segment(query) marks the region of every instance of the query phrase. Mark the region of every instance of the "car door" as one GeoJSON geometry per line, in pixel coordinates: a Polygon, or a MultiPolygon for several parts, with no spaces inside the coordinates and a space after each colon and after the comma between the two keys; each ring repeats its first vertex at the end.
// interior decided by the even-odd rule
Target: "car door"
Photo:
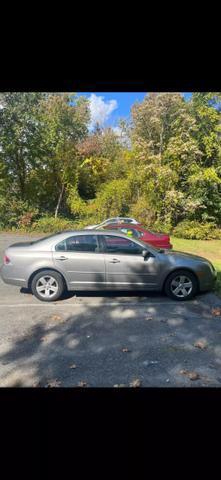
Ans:
{"type": "Polygon", "coordinates": [[[100,252],[97,237],[96,235],[89,234],[72,235],[56,245],[53,252],[53,260],[55,265],[64,275],[68,283],[68,289],[91,289],[102,288],[102,286],[105,282],[105,267],[104,254],[100,252]]]}
{"type": "Polygon", "coordinates": [[[102,242],[102,246],[104,253],[106,272],[106,283],[108,288],[133,289],[155,289],[159,284],[159,261],[156,255],[150,253],[149,257],[144,258],[142,254],[143,247],[134,242],[128,238],[106,234],[99,237],[99,241],[102,242]]]}

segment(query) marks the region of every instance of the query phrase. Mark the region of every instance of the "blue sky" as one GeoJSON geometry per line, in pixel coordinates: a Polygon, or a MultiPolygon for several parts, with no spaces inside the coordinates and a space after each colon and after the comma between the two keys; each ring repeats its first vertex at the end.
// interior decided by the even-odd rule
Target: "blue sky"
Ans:
{"type": "MultiPolygon", "coordinates": [[[[146,93],[144,92],[82,92],[77,95],[83,95],[87,97],[90,101],[90,105],[92,121],[92,125],[93,127],[97,120],[101,126],[111,126],[116,128],[120,119],[129,117],[130,113],[131,106],[137,101],[142,101],[146,93]]],[[[187,92],[183,92],[184,97],[187,101],[192,94],[187,92]]]]}

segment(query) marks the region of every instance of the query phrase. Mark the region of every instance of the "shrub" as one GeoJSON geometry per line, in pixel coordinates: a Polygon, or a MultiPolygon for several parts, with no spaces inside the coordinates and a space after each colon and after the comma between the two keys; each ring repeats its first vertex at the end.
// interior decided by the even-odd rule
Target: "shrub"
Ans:
{"type": "Polygon", "coordinates": [[[73,188],[69,188],[67,202],[68,205],[72,214],[78,218],[83,217],[87,214],[87,204],[80,196],[76,187],[71,187],[73,188]]]}
{"type": "Polygon", "coordinates": [[[32,207],[25,201],[18,200],[15,198],[4,198],[0,197],[0,224],[2,229],[6,228],[15,230],[19,228],[20,229],[25,229],[31,226],[32,223],[38,214],[38,209],[32,207]]]}
{"type": "Polygon", "coordinates": [[[30,228],[34,220],[38,214],[38,209],[30,209],[30,210],[26,212],[22,215],[19,218],[18,224],[18,228],[27,230],[28,229],[30,228]]]}
{"type": "Polygon", "coordinates": [[[156,215],[153,209],[151,209],[145,197],[142,196],[132,205],[130,211],[130,215],[133,217],[143,225],[147,227],[149,226],[149,227],[153,225],[156,215]]]}
{"type": "Polygon", "coordinates": [[[123,216],[128,215],[129,211],[129,206],[132,194],[129,187],[128,182],[124,179],[115,179],[110,182],[105,184],[102,189],[98,194],[94,203],[99,218],[106,218],[118,215],[123,216]]]}
{"type": "Polygon", "coordinates": [[[172,233],[172,226],[170,222],[162,219],[158,219],[152,224],[151,229],[152,230],[156,232],[168,234],[172,233]]]}
{"type": "Polygon", "coordinates": [[[34,231],[48,233],[52,233],[63,230],[74,229],[76,228],[76,224],[72,221],[61,217],[57,217],[57,218],[50,216],[44,216],[36,221],[32,226],[32,230],[34,231]]]}
{"type": "Polygon", "coordinates": [[[179,223],[173,230],[173,235],[179,238],[193,239],[202,240],[221,239],[221,230],[217,228],[215,224],[211,222],[203,223],[192,221],[185,220],[179,223]]]}

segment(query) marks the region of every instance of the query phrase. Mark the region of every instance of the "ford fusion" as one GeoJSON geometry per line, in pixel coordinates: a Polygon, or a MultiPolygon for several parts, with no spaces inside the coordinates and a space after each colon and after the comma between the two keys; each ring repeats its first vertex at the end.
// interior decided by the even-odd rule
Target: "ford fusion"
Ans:
{"type": "Polygon", "coordinates": [[[193,298],[197,293],[210,290],[213,286],[216,279],[216,271],[210,261],[202,257],[185,253],[168,250],[161,250],[145,243],[139,239],[132,239],[121,233],[110,231],[93,231],[84,230],[62,232],[34,241],[13,244],[6,249],[2,266],[0,271],[3,281],[8,284],[29,288],[38,299],[48,302],[58,300],[65,290],[71,291],[84,290],[131,290],[162,291],[175,300],[187,300],[193,298]]]}

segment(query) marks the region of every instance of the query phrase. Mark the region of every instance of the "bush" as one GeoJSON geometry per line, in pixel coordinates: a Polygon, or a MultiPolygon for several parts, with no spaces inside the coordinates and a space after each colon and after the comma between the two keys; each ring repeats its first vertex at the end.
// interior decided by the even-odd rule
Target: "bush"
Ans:
{"type": "Polygon", "coordinates": [[[98,194],[94,202],[94,207],[97,212],[98,219],[103,218],[103,219],[116,216],[124,216],[128,215],[129,211],[129,207],[131,199],[131,192],[128,183],[125,179],[116,179],[108,183],[104,184],[102,190],[98,194]]]}
{"type": "Polygon", "coordinates": [[[179,223],[173,230],[173,235],[179,238],[192,239],[202,240],[221,239],[221,230],[217,228],[217,226],[213,222],[202,223],[194,221],[188,221],[186,220],[179,223]]]}
{"type": "Polygon", "coordinates": [[[149,205],[147,199],[143,196],[142,196],[135,202],[137,203],[132,204],[130,211],[130,215],[138,221],[143,225],[147,227],[148,227],[152,226],[156,217],[156,215],[154,211],[149,205]]]}
{"type": "Polygon", "coordinates": [[[172,233],[172,226],[170,222],[168,221],[163,221],[162,219],[158,219],[152,224],[151,229],[152,230],[155,232],[168,234],[172,233]]]}
{"type": "Polygon", "coordinates": [[[10,229],[14,230],[21,229],[26,229],[31,226],[32,223],[38,214],[38,209],[31,207],[28,202],[19,200],[15,198],[4,198],[0,197],[0,227],[3,229],[10,229]]]}
{"type": "Polygon", "coordinates": [[[87,204],[80,196],[76,187],[71,187],[73,188],[69,188],[67,203],[69,207],[72,214],[78,218],[84,217],[87,213],[87,204]]]}
{"type": "Polygon", "coordinates": [[[70,220],[60,217],[54,218],[56,217],[50,216],[44,216],[35,222],[32,226],[32,231],[48,233],[52,233],[63,230],[74,229],[76,228],[76,223],[70,220]]]}

